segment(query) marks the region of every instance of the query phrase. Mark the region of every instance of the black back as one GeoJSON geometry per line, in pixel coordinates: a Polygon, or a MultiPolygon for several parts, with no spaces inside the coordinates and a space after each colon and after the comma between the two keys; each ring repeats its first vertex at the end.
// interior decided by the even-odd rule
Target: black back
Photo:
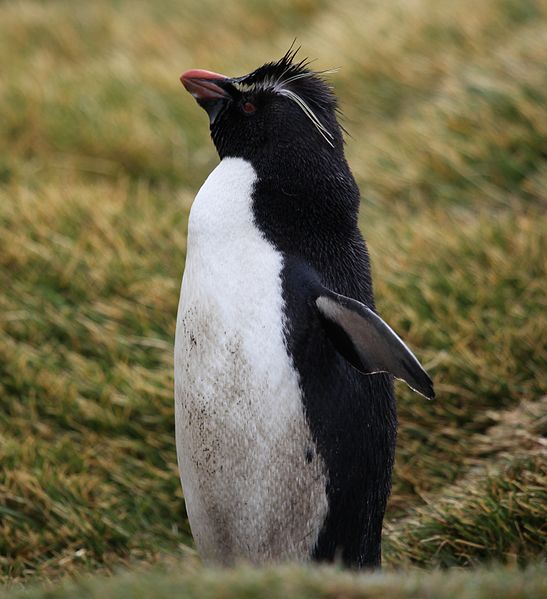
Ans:
{"type": "Polygon", "coordinates": [[[280,250],[284,257],[283,279],[286,319],[286,344],[300,377],[306,416],[319,452],[327,467],[329,512],[313,555],[318,560],[342,559],[347,565],[372,567],[380,565],[381,553],[380,542],[382,523],[390,487],[396,437],[396,409],[391,378],[383,374],[365,376],[356,370],[334,349],[319,318],[313,299],[313,288],[318,282],[331,290],[358,300],[375,309],[367,248],[357,226],[360,193],[344,157],[342,132],[336,117],[336,100],[328,85],[304,63],[294,63],[294,53],[288,53],[281,61],[262,67],[250,75],[233,80],[235,101],[226,106],[211,126],[212,136],[221,157],[241,157],[251,162],[259,177],[253,194],[255,222],[266,238],[280,250]],[[276,92],[283,84],[303,99],[329,134],[322,133],[297,102],[276,92]],[[244,102],[252,102],[257,109],[251,116],[239,109],[244,102]]]}

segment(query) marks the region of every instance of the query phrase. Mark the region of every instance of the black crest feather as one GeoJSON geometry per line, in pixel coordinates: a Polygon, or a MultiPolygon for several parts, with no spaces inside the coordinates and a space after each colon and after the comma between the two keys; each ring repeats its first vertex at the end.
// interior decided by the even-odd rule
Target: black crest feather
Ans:
{"type": "Polygon", "coordinates": [[[313,71],[310,67],[311,61],[307,57],[300,60],[295,59],[301,46],[294,48],[294,41],[290,48],[279,60],[267,63],[247,75],[231,79],[234,84],[248,88],[263,89],[279,89],[283,88],[292,90],[304,99],[308,104],[336,108],[337,101],[331,86],[323,79],[322,75],[332,70],[320,71],[313,71]]]}

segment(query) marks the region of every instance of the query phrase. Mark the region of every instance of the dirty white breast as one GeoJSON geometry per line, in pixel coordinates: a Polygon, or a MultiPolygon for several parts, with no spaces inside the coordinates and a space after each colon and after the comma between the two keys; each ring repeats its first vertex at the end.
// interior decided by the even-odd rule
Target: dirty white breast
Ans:
{"type": "Polygon", "coordinates": [[[285,346],[281,273],[283,256],[264,237],[255,225],[252,210],[252,194],[257,175],[251,165],[242,159],[229,158],[223,160],[210,175],[197,195],[190,213],[186,263],[178,312],[175,348],[175,406],[177,453],[189,520],[199,553],[207,562],[228,564],[243,559],[258,563],[309,558],[327,513],[325,466],[317,452],[304,416],[298,377],[285,346]]]}

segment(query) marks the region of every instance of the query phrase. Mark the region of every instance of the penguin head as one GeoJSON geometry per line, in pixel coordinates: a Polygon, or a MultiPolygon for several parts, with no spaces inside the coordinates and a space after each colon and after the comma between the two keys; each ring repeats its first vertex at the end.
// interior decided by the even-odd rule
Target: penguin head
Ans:
{"type": "Polygon", "coordinates": [[[186,71],[181,77],[181,81],[186,89],[208,113],[212,138],[221,159],[227,157],[239,157],[251,160],[258,158],[275,161],[276,157],[318,154],[328,155],[342,151],[343,139],[341,129],[336,117],[337,103],[332,89],[318,73],[311,70],[307,60],[295,61],[296,50],[291,49],[278,61],[265,64],[247,75],[232,78],[212,72],[200,70],[186,71]]]}

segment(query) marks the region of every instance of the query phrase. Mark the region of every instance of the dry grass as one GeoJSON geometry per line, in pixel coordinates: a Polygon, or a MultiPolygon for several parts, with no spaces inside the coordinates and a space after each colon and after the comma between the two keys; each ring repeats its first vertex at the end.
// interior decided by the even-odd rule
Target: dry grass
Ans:
{"type": "Polygon", "coordinates": [[[394,490],[387,521],[386,556],[389,565],[449,566],[494,561],[525,564],[545,555],[546,489],[545,413],[547,338],[544,294],[547,216],[547,3],[543,0],[419,0],[312,2],[134,2],[101,0],[74,8],[73,3],[22,0],[0,4],[0,512],[0,567],[5,580],[46,579],[162,559],[166,552],[185,562],[190,537],[176,471],[172,413],[172,340],[184,254],[187,211],[198,186],[216,162],[204,116],[179,86],[178,73],[194,66],[238,75],[284,52],[295,35],[320,67],[342,66],[333,78],[351,135],[346,149],[363,194],[362,227],[371,247],[380,311],[409,341],[434,375],[439,400],[428,404],[399,386],[401,423],[394,490]]]}

